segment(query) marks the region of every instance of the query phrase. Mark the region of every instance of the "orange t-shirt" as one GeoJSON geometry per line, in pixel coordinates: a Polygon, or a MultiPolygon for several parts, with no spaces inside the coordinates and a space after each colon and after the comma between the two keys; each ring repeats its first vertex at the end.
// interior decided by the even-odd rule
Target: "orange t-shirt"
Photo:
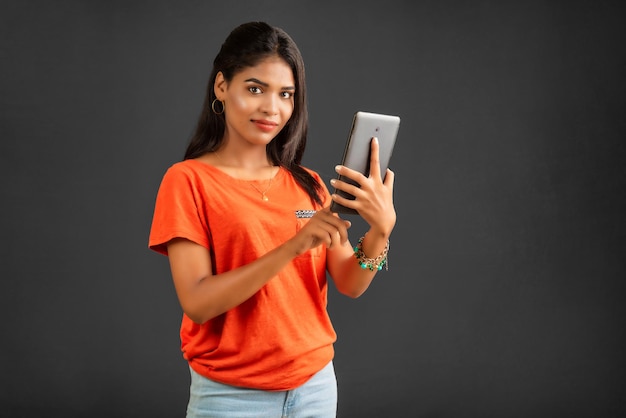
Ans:
{"type": "MultiPolygon", "coordinates": [[[[252,297],[238,306],[203,324],[194,323],[184,314],[180,332],[183,355],[195,372],[213,380],[231,385],[268,390],[290,390],[303,384],[333,358],[336,335],[327,312],[326,250],[320,246],[294,259],[252,297]]],[[[250,181],[236,179],[214,167],[196,160],[185,160],[171,166],[164,176],[157,196],[149,243],[151,249],[167,256],[167,243],[175,237],[186,238],[207,248],[210,252],[215,275],[250,263],[288,240],[306,223],[312,211],[319,209],[286,169],[280,168],[267,193],[270,201],[263,201],[259,191],[267,187],[267,181],[258,182],[255,189],[250,181]]],[[[325,190],[325,203],[329,202],[329,193],[325,190]]],[[[322,184],[318,175],[309,171],[322,184]]]]}

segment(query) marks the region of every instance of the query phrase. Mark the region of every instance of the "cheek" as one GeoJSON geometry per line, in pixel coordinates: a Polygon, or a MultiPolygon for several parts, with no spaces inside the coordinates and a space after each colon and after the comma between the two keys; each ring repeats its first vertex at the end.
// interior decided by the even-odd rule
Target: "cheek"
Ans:
{"type": "Polygon", "coordinates": [[[284,107],[283,108],[283,117],[285,121],[285,123],[290,119],[293,114],[294,110],[294,104],[292,103],[285,103],[284,107]]]}
{"type": "Polygon", "coordinates": [[[238,112],[245,111],[249,109],[250,105],[250,103],[241,96],[239,95],[234,95],[229,98],[229,107],[231,111],[238,112]]]}

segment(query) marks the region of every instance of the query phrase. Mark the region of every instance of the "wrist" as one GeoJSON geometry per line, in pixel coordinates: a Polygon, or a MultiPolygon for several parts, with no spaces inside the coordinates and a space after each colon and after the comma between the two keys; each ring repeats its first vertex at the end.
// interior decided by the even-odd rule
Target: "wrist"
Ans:
{"type": "Polygon", "coordinates": [[[287,241],[281,246],[289,257],[293,258],[301,255],[309,249],[306,244],[299,240],[297,236],[287,241]]]}
{"type": "Polygon", "coordinates": [[[378,226],[371,226],[367,234],[373,238],[388,240],[392,232],[393,228],[395,224],[395,221],[394,224],[389,226],[384,227],[378,226]]]}
{"type": "Polygon", "coordinates": [[[388,240],[395,226],[396,222],[396,215],[395,211],[392,211],[391,214],[387,214],[383,217],[376,220],[379,222],[371,223],[370,225],[370,229],[368,233],[370,233],[375,237],[388,240]]]}
{"type": "Polygon", "coordinates": [[[383,266],[388,271],[388,262],[389,240],[387,240],[383,249],[380,254],[375,257],[369,256],[363,248],[363,245],[365,237],[361,237],[358,242],[354,249],[354,255],[359,265],[363,269],[368,269],[371,271],[382,270],[383,266]]]}

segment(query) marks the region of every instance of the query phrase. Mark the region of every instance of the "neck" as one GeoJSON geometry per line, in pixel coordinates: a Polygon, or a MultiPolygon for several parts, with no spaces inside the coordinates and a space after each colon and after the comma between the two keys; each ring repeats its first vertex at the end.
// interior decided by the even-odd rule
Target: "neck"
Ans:
{"type": "Polygon", "coordinates": [[[275,166],[269,160],[267,156],[266,147],[262,145],[252,145],[244,146],[227,141],[225,141],[223,145],[215,152],[221,164],[226,167],[236,168],[253,171],[265,169],[265,168],[275,166]]]}
{"type": "Polygon", "coordinates": [[[205,156],[207,162],[220,168],[220,169],[233,177],[245,180],[258,180],[271,179],[277,172],[276,167],[268,161],[263,148],[263,155],[254,156],[251,152],[243,154],[239,154],[231,148],[224,146],[214,152],[205,156]]]}

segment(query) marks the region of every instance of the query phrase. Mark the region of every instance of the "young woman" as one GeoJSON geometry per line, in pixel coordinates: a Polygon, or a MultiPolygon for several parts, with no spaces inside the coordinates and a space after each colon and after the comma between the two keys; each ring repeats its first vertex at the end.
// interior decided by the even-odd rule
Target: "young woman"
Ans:
{"type": "Polygon", "coordinates": [[[383,183],[379,167],[377,141],[372,141],[371,173],[368,178],[343,166],[336,171],[360,183],[360,189],[336,180],[330,184],[357,197],[353,201],[330,195],[317,173],[300,166],[307,135],[307,105],[304,66],[298,47],[283,30],[256,21],[234,28],[215,58],[200,119],[183,160],[168,169],[159,188],[149,242],[150,248],[168,256],[176,292],[184,313],[181,326],[182,352],[190,367],[191,383],[187,417],[335,417],[337,404],[336,381],[332,363],[336,336],[327,313],[327,270],[341,293],[356,298],[366,290],[378,270],[385,264],[390,235],[397,219],[392,198],[394,175],[389,170],[383,183]],[[348,239],[349,222],[328,211],[331,199],[356,210],[371,227],[354,250],[348,239]]]}

